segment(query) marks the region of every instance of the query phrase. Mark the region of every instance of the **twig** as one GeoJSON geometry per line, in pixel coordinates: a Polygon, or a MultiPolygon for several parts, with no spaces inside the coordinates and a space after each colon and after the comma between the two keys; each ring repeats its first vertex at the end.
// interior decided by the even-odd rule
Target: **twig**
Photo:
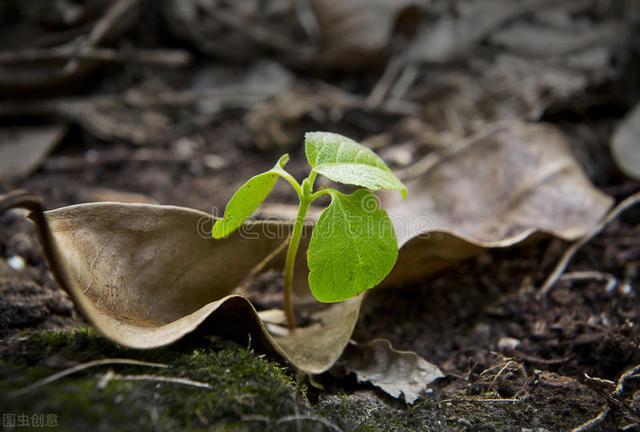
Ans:
{"type": "Polygon", "coordinates": [[[546,296],[559,279],[574,256],[579,249],[586,244],[604,229],[607,225],[618,217],[622,213],[640,202],[640,192],[637,192],[624,200],[608,213],[602,221],[595,226],[592,230],[570,246],[565,252],[553,271],[546,280],[540,289],[539,294],[540,298],[546,296]]]}
{"type": "Polygon", "coordinates": [[[38,388],[56,381],[60,379],[73,374],[93,367],[107,365],[126,365],[141,366],[161,368],[167,368],[168,365],[156,363],[127,359],[113,358],[115,359],[106,359],[96,360],[80,364],[70,368],[66,369],[35,382],[11,393],[14,396],[18,396],[32,391],[38,388]]]}
{"type": "Polygon", "coordinates": [[[600,430],[600,426],[604,423],[611,413],[612,408],[617,408],[624,415],[636,423],[640,423],[640,416],[625,404],[621,398],[625,390],[624,386],[627,380],[640,377],[640,365],[637,365],[622,374],[616,383],[596,377],[591,377],[585,374],[587,382],[597,383],[598,387],[594,389],[608,400],[608,405],[595,417],[583,423],[572,430],[572,432],[586,432],[594,430],[600,430]],[[602,386],[616,386],[610,394],[606,394],[603,390],[602,386]]]}
{"type": "Polygon", "coordinates": [[[575,428],[573,428],[571,432],[586,432],[594,430],[602,425],[609,415],[610,409],[611,408],[607,407],[601,411],[597,416],[580,425],[575,428]]]}
{"type": "Polygon", "coordinates": [[[515,356],[519,359],[531,364],[550,365],[556,365],[565,363],[573,358],[573,355],[569,355],[561,358],[550,359],[546,359],[534,356],[531,356],[521,352],[516,351],[515,356]]]}
{"type": "Polygon", "coordinates": [[[424,174],[446,160],[482,141],[486,137],[512,123],[511,121],[498,121],[487,126],[481,130],[459,140],[454,144],[447,145],[444,150],[438,153],[434,152],[428,154],[424,157],[413,164],[401,170],[396,174],[404,181],[408,181],[424,174]]]}
{"type": "Polygon", "coordinates": [[[318,41],[320,33],[319,25],[315,14],[311,7],[309,0],[295,0],[295,9],[296,15],[301,26],[312,41],[318,41]]]}
{"type": "Polygon", "coordinates": [[[121,375],[112,373],[110,374],[106,374],[103,380],[101,380],[100,387],[103,388],[107,386],[110,381],[141,381],[161,383],[169,383],[190,386],[207,389],[211,389],[213,388],[210,384],[185,378],[164,376],[144,374],[140,375],[121,375]]]}
{"type": "Polygon", "coordinates": [[[257,275],[261,273],[264,269],[273,259],[279,255],[285,250],[288,245],[290,241],[290,235],[275,249],[262,259],[259,263],[255,265],[239,285],[237,292],[240,293],[246,293],[248,289],[250,284],[257,275]]]}
{"type": "Polygon", "coordinates": [[[81,156],[63,156],[52,158],[43,164],[44,169],[48,171],[66,171],[83,170],[88,168],[125,163],[150,163],[174,165],[193,161],[193,157],[185,157],[176,155],[170,152],[142,149],[129,154],[116,150],[105,155],[101,154],[97,154],[91,157],[81,156]]]}
{"type": "Polygon", "coordinates": [[[608,293],[612,291],[618,286],[618,281],[616,277],[608,273],[601,272],[595,271],[577,271],[573,272],[569,272],[564,274],[559,279],[563,281],[586,280],[606,281],[607,283],[606,289],[608,293]]]}
{"type": "Polygon", "coordinates": [[[111,30],[127,12],[136,6],[142,0],[117,0],[98,21],[89,34],[86,40],[86,46],[91,47],[95,46],[105,39],[111,30]]]}
{"type": "Polygon", "coordinates": [[[389,98],[392,100],[398,100],[402,99],[414,83],[417,77],[418,77],[419,69],[415,64],[410,64],[405,67],[400,76],[396,81],[393,87],[391,88],[389,98]]]}
{"type": "Polygon", "coordinates": [[[170,50],[164,49],[141,49],[122,51],[106,48],[88,48],[81,50],[68,46],[62,46],[57,48],[47,49],[31,49],[0,52],[0,64],[11,64],[52,61],[69,60],[86,60],[100,62],[139,63],[159,64],[173,66],[182,66],[191,63],[191,56],[187,51],[174,49],[170,50]]]}
{"type": "Polygon", "coordinates": [[[219,7],[214,10],[209,6],[203,10],[210,18],[219,22],[227,26],[236,31],[242,32],[246,34],[255,42],[282,52],[303,58],[307,57],[311,53],[304,50],[296,43],[288,38],[281,35],[281,32],[276,29],[257,22],[250,22],[244,17],[219,7]]]}
{"type": "Polygon", "coordinates": [[[623,373],[619,379],[615,389],[612,395],[619,397],[624,393],[624,385],[628,379],[636,378],[640,377],[640,364],[623,373]]]}
{"type": "Polygon", "coordinates": [[[520,398],[482,398],[464,397],[453,399],[445,399],[438,401],[438,403],[461,402],[477,402],[498,403],[520,403],[524,401],[524,397],[520,398]]]}
{"type": "Polygon", "coordinates": [[[391,59],[391,60],[386,67],[382,75],[373,88],[366,100],[366,105],[370,108],[375,108],[382,105],[390,90],[395,84],[402,73],[407,64],[407,57],[404,53],[402,54],[391,59]]]}
{"type": "MultiPolygon", "coordinates": [[[[98,21],[94,26],[86,38],[82,40],[76,51],[79,55],[95,47],[102,42],[125,14],[136,6],[142,0],[117,0],[98,21]]],[[[76,60],[72,60],[66,64],[62,74],[71,74],[79,67],[80,63],[76,60]]]]}

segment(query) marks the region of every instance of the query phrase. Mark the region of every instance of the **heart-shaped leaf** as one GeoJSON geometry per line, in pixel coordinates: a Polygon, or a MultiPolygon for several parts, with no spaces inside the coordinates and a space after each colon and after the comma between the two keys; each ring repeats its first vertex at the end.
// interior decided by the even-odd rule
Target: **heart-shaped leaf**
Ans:
{"type": "Polygon", "coordinates": [[[220,239],[227,236],[234,231],[254,213],[271,192],[277,181],[281,171],[289,160],[289,155],[283,155],[272,169],[264,173],[254,176],[239,188],[227,204],[223,218],[219,220],[213,225],[212,234],[215,239],[220,239]]]}
{"type": "Polygon", "coordinates": [[[380,208],[376,196],[362,188],[349,196],[338,192],[332,193],[332,202],[322,213],[313,232],[307,253],[309,270],[309,286],[314,297],[321,302],[338,302],[359,294],[375,286],[384,279],[391,270],[397,258],[398,248],[393,225],[386,212],[380,208]]]}
{"type": "Polygon", "coordinates": [[[403,198],[406,198],[407,187],[396,177],[379,156],[369,149],[342,135],[325,132],[310,132],[305,135],[305,151],[309,163],[315,171],[336,182],[364,187],[373,190],[379,190],[384,189],[401,191],[403,198]]]}

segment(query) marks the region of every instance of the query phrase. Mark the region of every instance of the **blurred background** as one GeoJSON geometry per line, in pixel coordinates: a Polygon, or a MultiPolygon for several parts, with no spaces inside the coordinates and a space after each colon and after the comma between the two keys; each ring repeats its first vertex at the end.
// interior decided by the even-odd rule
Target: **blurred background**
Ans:
{"type": "MultiPolygon", "coordinates": [[[[292,153],[292,168],[296,174],[303,174],[302,141],[305,130],[327,130],[345,134],[372,147],[400,174],[429,154],[443,152],[489,124],[500,120],[545,121],[559,124],[574,144],[573,150],[593,181],[602,188],[625,181],[613,164],[607,146],[613,127],[639,98],[638,57],[640,9],[635,1],[577,0],[566,1],[528,0],[419,1],[415,0],[259,0],[231,1],[215,0],[23,1],[3,0],[0,9],[0,191],[23,187],[45,196],[49,207],[96,200],[131,200],[183,205],[205,210],[223,206],[237,186],[249,176],[269,166],[284,152],[292,153]]],[[[294,197],[283,187],[276,199],[289,200],[294,197]]]]}

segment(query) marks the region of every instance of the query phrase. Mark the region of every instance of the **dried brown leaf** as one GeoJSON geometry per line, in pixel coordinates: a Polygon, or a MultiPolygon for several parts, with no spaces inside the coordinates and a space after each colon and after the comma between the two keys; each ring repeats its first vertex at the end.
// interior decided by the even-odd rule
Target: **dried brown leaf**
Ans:
{"type": "Polygon", "coordinates": [[[504,123],[479,134],[460,150],[445,157],[425,173],[408,183],[409,198],[405,201],[389,195],[385,205],[394,221],[401,248],[397,266],[387,280],[386,285],[413,280],[475,254],[483,248],[506,247],[516,244],[537,233],[546,233],[568,241],[583,235],[603,217],[612,204],[612,199],[593,187],[571,154],[567,143],[561,132],[551,125],[539,124],[504,123]]]}
{"type": "Polygon", "coordinates": [[[40,165],[49,153],[59,142],[66,130],[66,126],[59,126],[33,127],[10,127],[0,129],[0,181],[5,181],[19,178],[28,175],[40,166],[40,165]]]}
{"type": "Polygon", "coordinates": [[[427,388],[430,383],[445,376],[440,369],[412,351],[402,351],[394,349],[390,342],[385,339],[376,339],[364,344],[357,344],[353,343],[348,346],[341,360],[341,364],[347,372],[355,373],[359,382],[369,382],[378,387],[393,397],[398,398],[403,396],[405,401],[410,404],[414,403],[427,388]]]}
{"type": "Polygon", "coordinates": [[[214,240],[209,237],[211,217],[204,213],[185,208],[138,204],[96,203],[71,206],[40,214],[37,209],[32,215],[40,230],[46,257],[58,282],[71,296],[84,315],[109,339],[126,346],[143,349],[167,345],[195,330],[225,336],[236,340],[251,337],[252,344],[261,350],[286,360],[303,372],[321,374],[335,362],[348,342],[357,319],[362,297],[358,297],[320,311],[314,318],[312,325],[300,328],[289,336],[272,337],[248,299],[233,293],[246,275],[281,242],[289,227],[283,224],[253,223],[226,240],[214,240]]]}

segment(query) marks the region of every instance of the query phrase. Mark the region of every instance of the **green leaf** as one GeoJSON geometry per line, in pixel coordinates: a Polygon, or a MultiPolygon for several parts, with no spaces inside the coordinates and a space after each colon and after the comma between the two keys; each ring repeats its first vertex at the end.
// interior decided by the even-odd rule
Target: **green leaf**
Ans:
{"type": "Polygon", "coordinates": [[[345,300],[375,286],[385,278],[392,269],[396,261],[398,253],[397,241],[392,223],[386,212],[379,207],[377,197],[363,188],[350,195],[345,195],[336,191],[332,193],[332,202],[322,213],[313,231],[307,253],[309,272],[309,284],[313,295],[319,302],[336,302],[345,300]]]}
{"type": "Polygon", "coordinates": [[[395,176],[382,159],[371,150],[346,137],[338,134],[325,132],[310,132],[305,134],[305,151],[309,163],[315,171],[336,182],[360,186],[373,190],[388,189],[401,191],[403,198],[407,196],[407,187],[395,176]]]}
{"type": "Polygon", "coordinates": [[[283,168],[289,159],[289,155],[283,155],[272,169],[264,173],[254,176],[238,189],[226,206],[223,218],[217,221],[213,226],[212,235],[216,240],[227,236],[233,232],[255,212],[272,190],[283,168]]]}

